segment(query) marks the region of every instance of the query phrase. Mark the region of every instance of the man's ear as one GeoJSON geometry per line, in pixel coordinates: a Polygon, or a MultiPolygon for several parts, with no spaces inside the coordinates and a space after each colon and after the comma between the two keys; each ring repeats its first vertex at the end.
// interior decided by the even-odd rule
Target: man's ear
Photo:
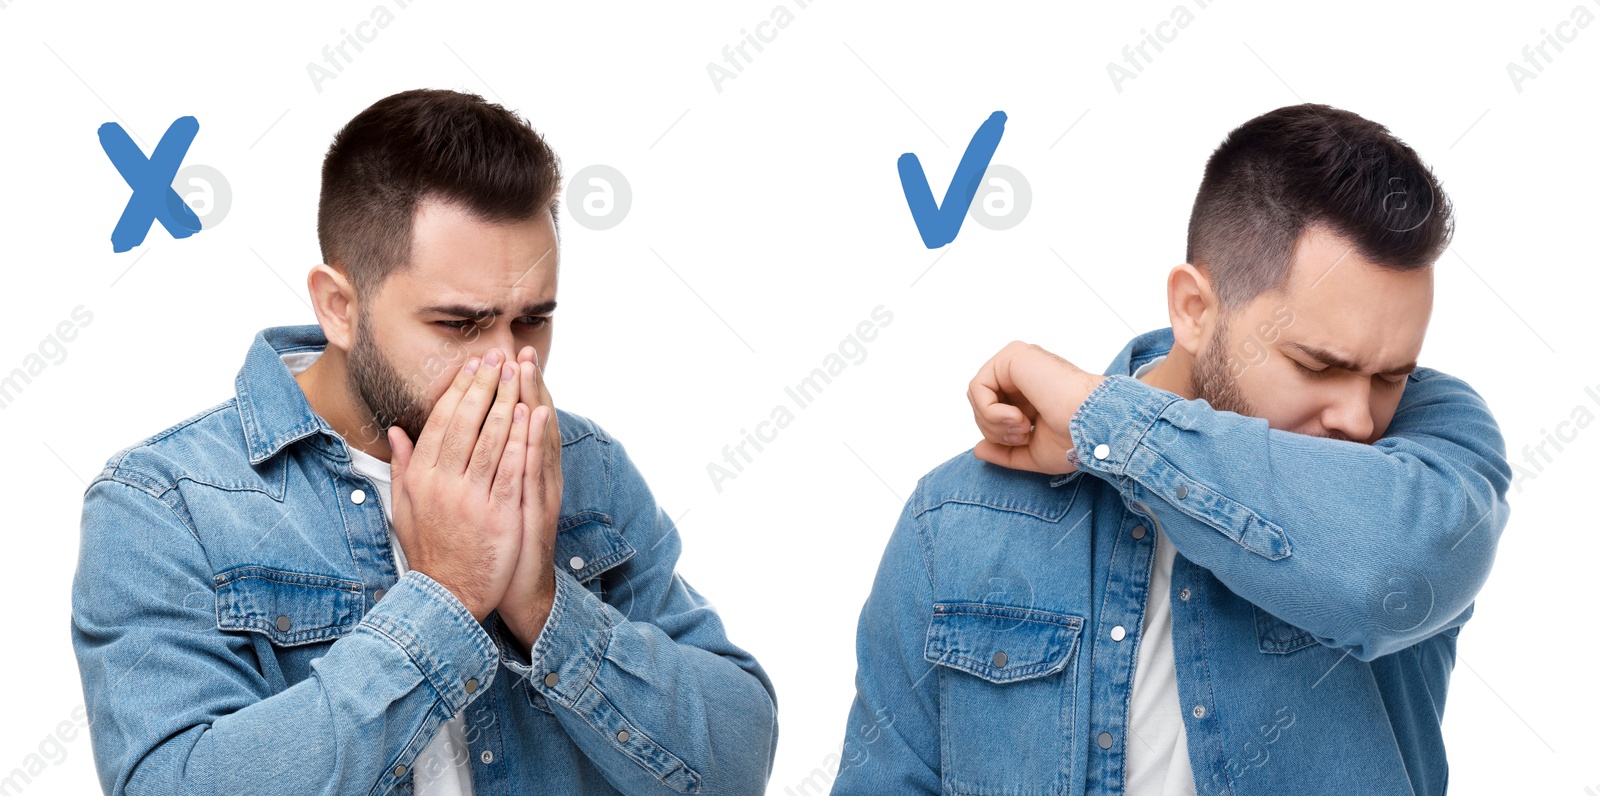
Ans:
{"type": "Polygon", "coordinates": [[[348,352],[353,345],[356,323],[359,309],[353,284],[347,279],[342,265],[316,264],[307,276],[308,291],[314,311],[325,336],[331,345],[348,352]]]}
{"type": "Polygon", "coordinates": [[[1170,324],[1173,330],[1174,346],[1181,349],[1194,359],[1209,336],[1217,317],[1218,303],[1208,275],[1204,270],[1189,263],[1180,263],[1169,272],[1167,286],[1170,324]]]}

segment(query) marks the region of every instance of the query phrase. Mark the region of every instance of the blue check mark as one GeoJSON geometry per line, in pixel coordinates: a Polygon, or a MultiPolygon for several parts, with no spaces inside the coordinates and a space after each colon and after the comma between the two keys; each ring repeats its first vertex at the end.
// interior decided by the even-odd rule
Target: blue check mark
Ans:
{"type": "Polygon", "coordinates": [[[936,203],[919,160],[915,154],[907,152],[898,159],[898,171],[912,217],[927,248],[934,249],[946,245],[956,237],[1001,139],[1007,117],[1003,111],[995,111],[979,128],[970,141],[947,188],[942,204],[936,203]]]}

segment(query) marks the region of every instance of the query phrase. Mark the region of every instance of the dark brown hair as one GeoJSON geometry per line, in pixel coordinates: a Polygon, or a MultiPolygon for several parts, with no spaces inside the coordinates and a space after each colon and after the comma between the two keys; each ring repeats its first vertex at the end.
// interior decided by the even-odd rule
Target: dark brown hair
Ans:
{"type": "Polygon", "coordinates": [[[1410,147],[1395,137],[1382,125],[1345,110],[1309,103],[1279,108],[1248,121],[1231,131],[1210,157],[1191,212],[1185,260],[1207,272],[1224,311],[1238,310],[1265,291],[1282,287],[1290,273],[1295,245],[1309,226],[1322,225],[1352,243],[1363,258],[1395,271],[1428,268],[1448,246],[1454,229],[1449,200],[1429,169],[1410,147]]]}
{"type": "Polygon", "coordinates": [[[547,209],[557,220],[560,162],[541,136],[518,115],[475,94],[436,89],[414,89],[380,99],[348,122],[335,136],[323,162],[318,218],[318,236],[324,263],[342,264],[359,297],[374,296],[391,272],[410,267],[414,213],[423,199],[441,199],[462,206],[481,222],[503,223],[527,220],[547,209]]]}

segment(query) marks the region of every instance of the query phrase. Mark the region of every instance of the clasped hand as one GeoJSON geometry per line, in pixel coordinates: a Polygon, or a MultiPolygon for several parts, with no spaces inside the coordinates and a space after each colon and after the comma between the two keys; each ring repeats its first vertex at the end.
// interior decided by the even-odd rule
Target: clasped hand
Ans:
{"type": "Polygon", "coordinates": [[[540,634],[553,602],[556,582],[552,560],[562,492],[559,424],[533,348],[528,346],[510,363],[498,348],[463,364],[449,388],[436,402],[414,447],[406,433],[395,425],[386,430],[391,448],[392,510],[396,535],[409,565],[449,589],[479,622],[495,609],[527,651],[540,634]]]}

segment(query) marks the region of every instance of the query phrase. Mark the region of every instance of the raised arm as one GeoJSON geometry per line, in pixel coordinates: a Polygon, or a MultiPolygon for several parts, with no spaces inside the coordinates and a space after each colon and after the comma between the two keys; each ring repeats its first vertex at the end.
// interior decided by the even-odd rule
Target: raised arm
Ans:
{"type": "Polygon", "coordinates": [[[1467,620],[1473,600],[1486,579],[1510,511],[1506,497],[1512,479],[1502,435],[1484,400],[1463,381],[1436,371],[1420,369],[1412,375],[1385,436],[1372,445],[1308,436],[1270,428],[1265,420],[1212,409],[1205,401],[1187,400],[1124,375],[1109,376],[1089,393],[1070,422],[1076,466],[1116,485],[1126,501],[1148,509],[1177,550],[1247,600],[1364,661],[1391,653],[1467,620]]]}

